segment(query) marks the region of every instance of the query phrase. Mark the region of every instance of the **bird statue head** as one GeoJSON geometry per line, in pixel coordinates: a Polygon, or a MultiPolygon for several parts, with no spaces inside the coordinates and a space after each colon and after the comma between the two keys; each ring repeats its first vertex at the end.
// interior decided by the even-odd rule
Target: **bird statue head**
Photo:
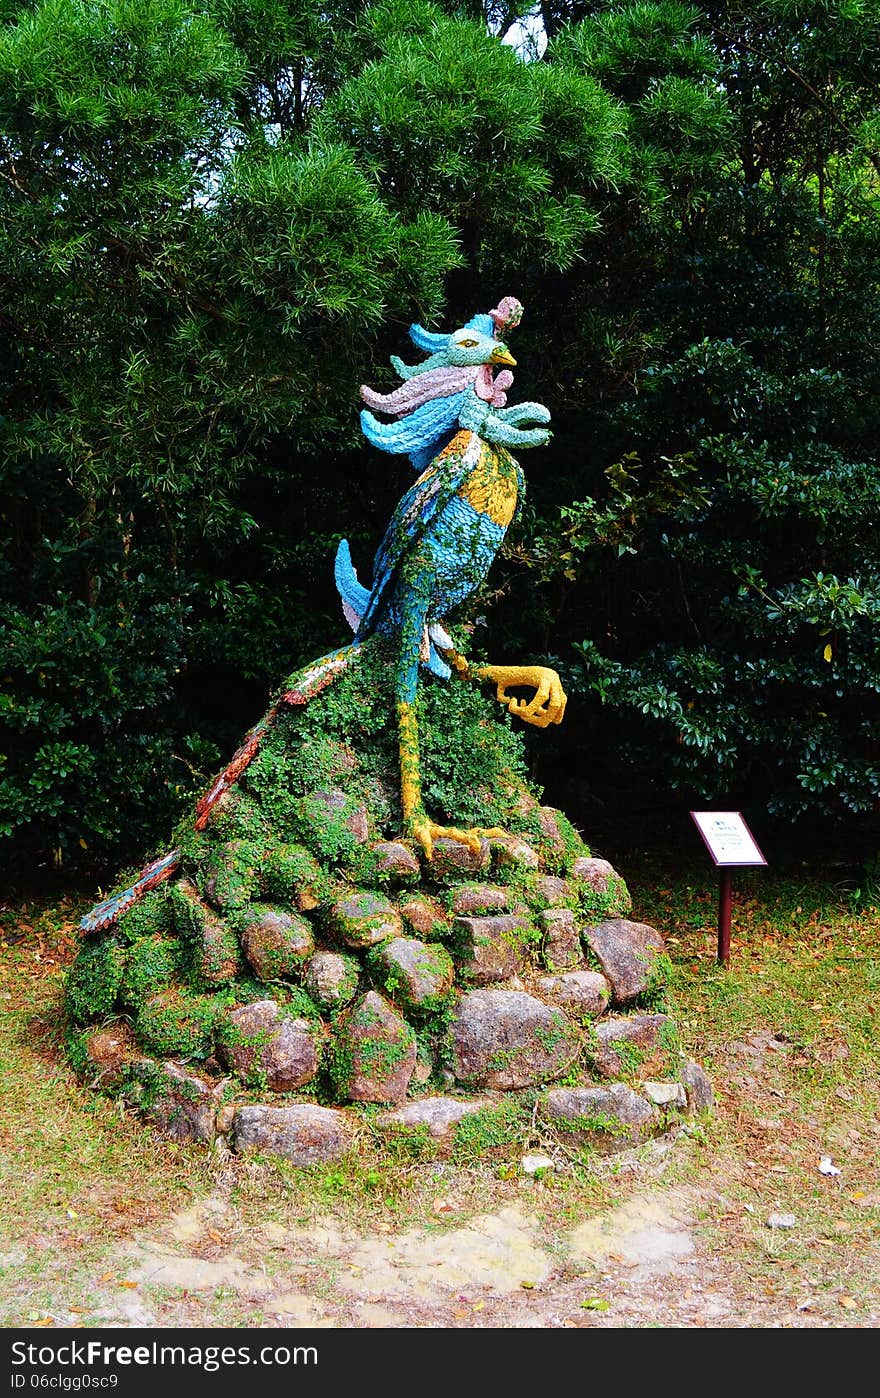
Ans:
{"type": "Polygon", "coordinates": [[[394,355],[390,361],[403,384],[386,395],[362,385],[361,395],[368,408],[361,412],[361,427],[368,440],[380,449],[396,454],[408,454],[416,467],[422,470],[432,457],[463,426],[508,447],[541,445],[550,437],[546,427],[550,415],[542,405],[528,403],[507,409],[507,392],[514,379],[508,366],[495,373],[495,367],[517,365],[502,337],[520,323],[523,307],[515,297],[504,297],[492,311],[476,315],[451,333],[429,331],[419,324],[410,325],[409,338],[427,356],[420,364],[408,365],[394,355]],[[383,423],[374,416],[377,411],[396,421],[383,423]]]}
{"type": "Polygon", "coordinates": [[[493,336],[467,326],[453,332],[448,338],[445,354],[449,365],[459,367],[477,367],[485,365],[504,365],[514,367],[516,362],[505,344],[493,336]]]}

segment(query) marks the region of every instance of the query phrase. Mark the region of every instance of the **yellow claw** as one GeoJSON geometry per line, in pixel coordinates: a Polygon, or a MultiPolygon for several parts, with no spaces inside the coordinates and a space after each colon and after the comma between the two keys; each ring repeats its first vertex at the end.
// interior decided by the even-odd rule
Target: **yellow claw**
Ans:
{"type": "Polygon", "coordinates": [[[486,666],[478,674],[495,682],[497,700],[505,705],[511,714],[539,728],[561,723],[567,703],[567,697],[557,673],[549,667],[539,666],[486,666]],[[508,693],[509,687],[531,686],[536,691],[531,700],[519,699],[508,693]]]}
{"type": "Polygon", "coordinates": [[[486,838],[490,839],[504,837],[508,833],[500,828],[474,828],[467,830],[439,825],[428,819],[424,818],[414,820],[408,823],[408,834],[421,845],[425,858],[429,861],[433,860],[434,840],[441,838],[447,838],[466,845],[472,853],[479,854],[482,839],[486,838]]]}

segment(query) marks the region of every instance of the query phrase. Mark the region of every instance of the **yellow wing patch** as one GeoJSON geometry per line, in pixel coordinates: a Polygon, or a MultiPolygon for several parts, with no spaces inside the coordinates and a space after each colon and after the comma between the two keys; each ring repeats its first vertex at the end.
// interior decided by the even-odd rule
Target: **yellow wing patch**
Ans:
{"type": "Polygon", "coordinates": [[[468,475],[458,492],[477,512],[487,515],[495,523],[504,528],[508,526],[516,510],[518,495],[516,472],[512,464],[495,451],[483,449],[479,462],[468,475]]]}

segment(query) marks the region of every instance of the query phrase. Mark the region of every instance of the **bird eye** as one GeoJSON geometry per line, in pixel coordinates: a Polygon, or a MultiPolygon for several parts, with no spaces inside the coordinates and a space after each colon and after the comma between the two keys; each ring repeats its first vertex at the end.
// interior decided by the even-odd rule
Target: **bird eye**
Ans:
{"type": "Polygon", "coordinates": [[[468,338],[457,341],[458,345],[463,348],[468,348],[477,347],[478,341],[474,339],[468,338]]]}

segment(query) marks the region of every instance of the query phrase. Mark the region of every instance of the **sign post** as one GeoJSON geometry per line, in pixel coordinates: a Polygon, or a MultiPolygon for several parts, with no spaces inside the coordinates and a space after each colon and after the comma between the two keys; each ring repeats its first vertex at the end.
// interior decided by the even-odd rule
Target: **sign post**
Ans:
{"type": "Polygon", "coordinates": [[[691,811],[690,814],[719,873],[719,898],[717,960],[724,966],[729,962],[732,909],[732,868],[763,866],[768,864],[740,812],[709,812],[691,811]]]}

